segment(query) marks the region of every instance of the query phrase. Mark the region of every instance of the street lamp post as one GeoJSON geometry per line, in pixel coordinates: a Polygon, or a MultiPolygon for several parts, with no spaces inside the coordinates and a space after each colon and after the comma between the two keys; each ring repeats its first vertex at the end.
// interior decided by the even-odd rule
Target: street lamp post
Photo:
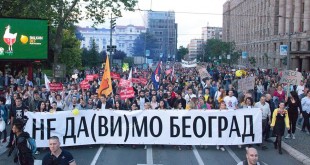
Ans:
{"type": "Polygon", "coordinates": [[[288,35],[288,42],[287,49],[288,47],[287,54],[287,64],[286,69],[288,70],[291,68],[289,67],[290,61],[290,55],[291,43],[290,45],[291,41],[291,34],[292,36],[291,31],[291,27],[293,24],[292,17],[286,17],[279,15],[277,16],[280,17],[281,17],[289,20],[288,35]]]}

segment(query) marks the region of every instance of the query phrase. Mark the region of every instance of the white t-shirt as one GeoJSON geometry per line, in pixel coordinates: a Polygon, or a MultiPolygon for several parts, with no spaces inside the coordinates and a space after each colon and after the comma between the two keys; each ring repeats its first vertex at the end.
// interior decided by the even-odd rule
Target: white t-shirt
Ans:
{"type": "Polygon", "coordinates": [[[226,103],[226,108],[229,109],[235,109],[237,107],[238,103],[238,101],[236,97],[235,96],[229,97],[231,96],[225,96],[224,99],[225,105],[226,103]]]}
{"type": "Polygon", "coordinates": [[[193,98],[197,96],[194,94],[186,94],[184,98],[186,100],[186,104],[187,103],[193,98]]]}
{"type": "Polygon", "coordinates": [[[298,85],[296,89],[296,90],[299,96],[300,95],[304,93],[303,89],[304,91],[304,86],[298,85]]]}

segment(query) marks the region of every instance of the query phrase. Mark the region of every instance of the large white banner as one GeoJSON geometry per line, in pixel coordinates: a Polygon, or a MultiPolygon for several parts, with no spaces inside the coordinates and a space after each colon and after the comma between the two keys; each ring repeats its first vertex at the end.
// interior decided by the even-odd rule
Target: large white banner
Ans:
{"type": "Polygon", "coordinates": [[[262,139],[262,122],[261,111],[258,109],[239,109],[237,110],[189,110],[155,110],[119,111],[107,110],[103,111],[91,110],[81,110],[78,115],[73,115],[72,111],[65,111],[53,113],[38,113],[27,112],[26,114],[29,119],[25,127],[25,131],[29,132],[32,137],[35,138],[38,147],[48,147],[48,139],[52,136],[59,136],[62,146],[68,146],[94,144],[152,144],[175,145],[229,145],[246,144],[261,143],[262,139]]]}
{"type": "Polygon", "coordinates": [[[197,60],[195,59],[191,61],[187,61],[183,60],[181,62],[183,68],[185,68],[196,67],[197,65],[197,60]]]}

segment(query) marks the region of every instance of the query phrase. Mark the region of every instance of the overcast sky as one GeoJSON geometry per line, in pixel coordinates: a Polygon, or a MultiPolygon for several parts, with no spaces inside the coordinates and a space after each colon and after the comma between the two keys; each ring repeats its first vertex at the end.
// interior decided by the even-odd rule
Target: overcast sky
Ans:
{"type": "MultiPolygon", "coordinates": [[[[139,0],[139,4],[135,7],[143,10],[147,10],[151,9],[154,11],[165,11],[172,10],[176,12],[176,22],[178,25],[178,34],[179,32],[178,41],[178,46],[187,46],[191,39],[197,38],[201,38],[202,27],[209,25],[210,26],[215,26],[222,27],[222,18],[223,4],[228,0],[139,0]]],[[[143,19],[144,12],[140,11],[134,12],[123,12],[123,17],[117,19],[117,25],[125,25],[132,24],[138,26],[145,26],[143,19]]],[[[109,29],[109,24],[107,23],[101,26],[109,29]]],[[[87,23],[83,22],[84,27],[87,23]]],[[[87,24],[91,26],[91,23],[87,24]]]]}

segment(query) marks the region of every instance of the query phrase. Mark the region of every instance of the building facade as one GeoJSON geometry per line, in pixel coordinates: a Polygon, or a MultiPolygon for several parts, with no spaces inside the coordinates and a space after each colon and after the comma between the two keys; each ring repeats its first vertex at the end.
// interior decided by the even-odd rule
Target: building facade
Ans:
{"type": "MultiPolygon", "coordinates": [[[[309,71],[310,67],[309,63],[310,57],[310,0],[254,0],[228,0],[223,6],[223,40],[231,42],[234,41],[238,49],[248,53],[248,58],[253,56],[256,60],[256,66],[260,66],[266,68],[286,68],[287,56],[280,56],[280,45],[288,45],[290,48],[290,59],[289,68],[295,70],[297,67],[299,71],[304,70],[309,71]]],[[[246,62],[247,58],[240,61],[246,62]]]]}
{"type": "Polygon", "coordinates": [[[177,25],[175,22],[175,12],[173,11],[161,12],[163,11],[147,11],[145,14],[145,19],[147,31],[148,32],[154,36],[156,40],[155,44],[155,48],[152,50],[150,50],[151,56],[154,59],[159,59],[160,56],[163,56],[164,60],[172,57],[176,55],[177,51],[177,25]]]}
{"type": "MultiPolygon", "coordinates": [[[[125,52],[128,56],[132,56],[132,50],[134,43],[135,39],[142,33],[146,33],[146,28],[142,26],[126,25],[128,26],[116,26],[112,33],[112,45],[114,45],[118,48],[115,49],[125,52]]],[[[98,47],[99,52],[107,50],[107,46],[110,45],[110,29],[106,29],[104,28],[98,29],[86,27],[86,28],[79,27],[78,30],[81,34],[83,38],[81,42],[81,48],[91,49],[93,41],[95,42],[98,47]]]]}
{"type": "Polygon", "coordinates": [[[110,43],[110,29],[101,28],[97,29],[88,27],[78,27],[77,30],[81,35],[81,36],[83,39],[81,41],[81,48],[91,49],[92,47],[93,41],[94,41],[97,47],[98,51],[99,52],[108,50],[107,49],[107,45],[111,44],[110,43]]]}
{"type": "Polygon", "coordinates": [[[222,27],[217,27],[205,26],[207,27],[202,27],[202,37],[203,41],[207,41],[209,39],[217,39],[222,40],[222,29],[223,31],[222,27]]]}
{"type": "Polygon", "coordinates": [[[188,56],[190,60],[197,59],[197,56],[201,55],[202,53],[203,39],[191,39],[189,46],[188,44],[188,49],[189,51],[188,56]]]}

